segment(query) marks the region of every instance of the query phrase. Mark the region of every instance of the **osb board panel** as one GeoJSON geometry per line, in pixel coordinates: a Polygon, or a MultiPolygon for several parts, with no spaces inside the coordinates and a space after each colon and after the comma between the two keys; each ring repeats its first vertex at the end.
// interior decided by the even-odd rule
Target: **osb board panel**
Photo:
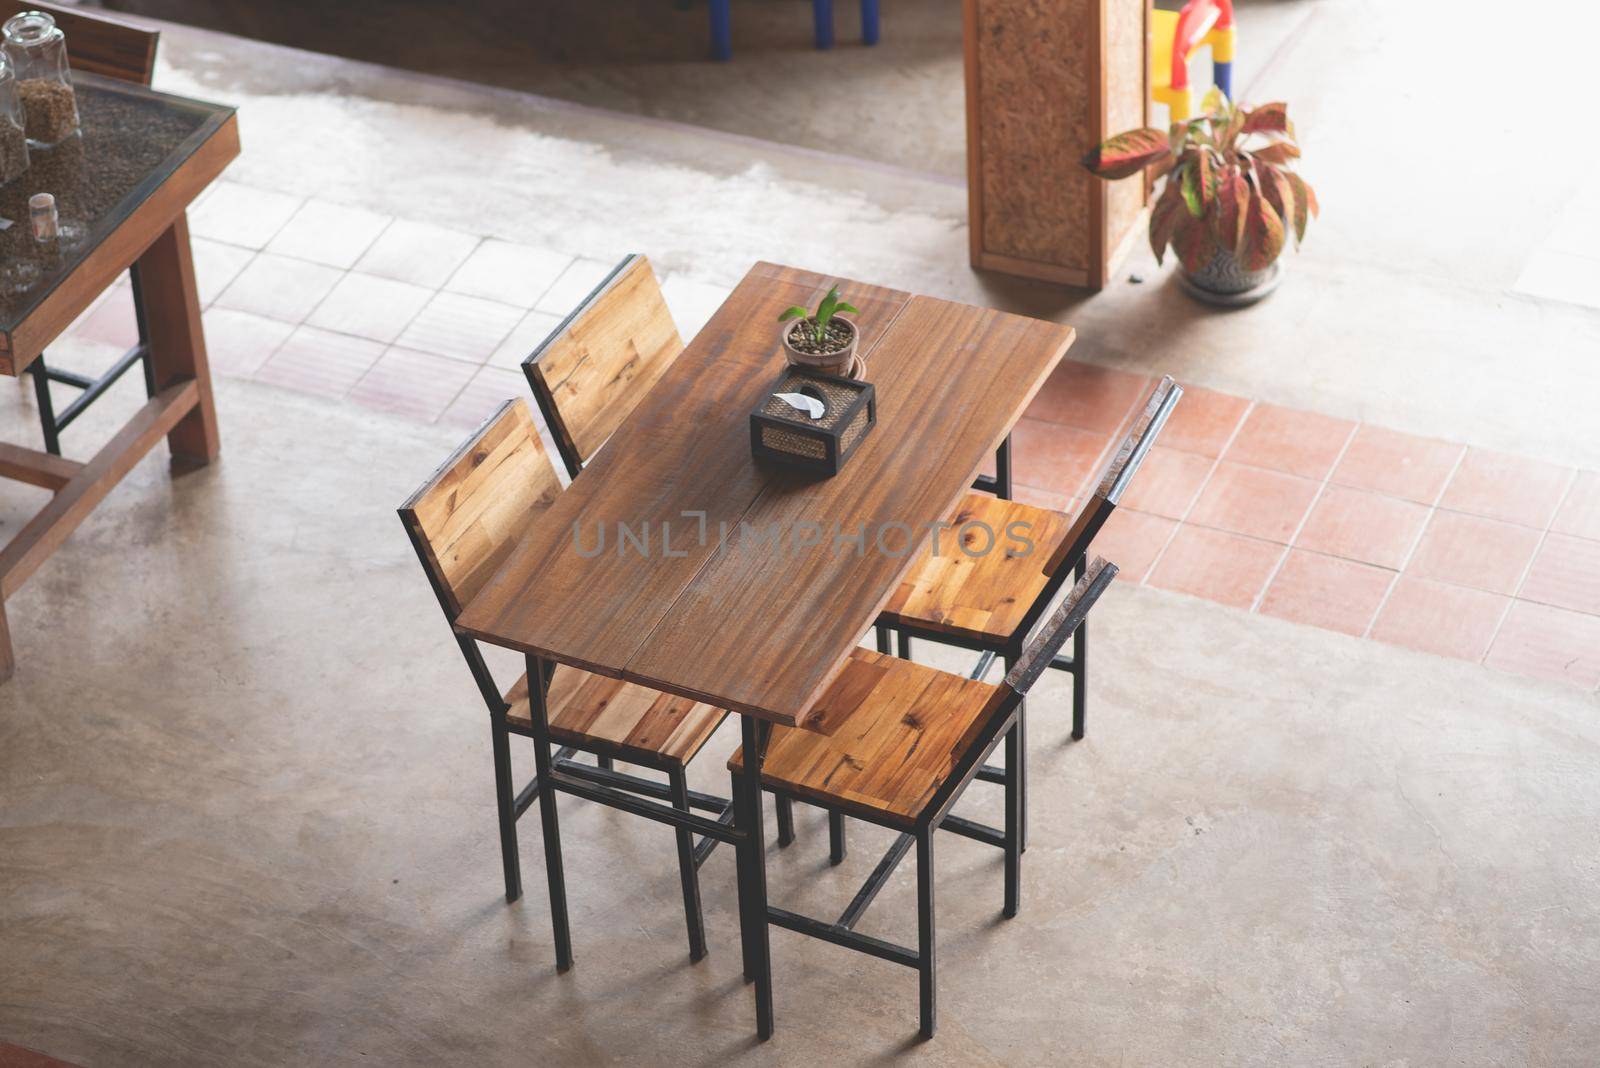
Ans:
{"type": "Polygon", "coordinates": [[[1019,259],[1088,269],[1094,254],[1092,198],[1097,194],[1092,177],[1079,166],[1078,159],[1097,140],[1093,82],[1097,57],[1096,6],[1101,0],[971,0],[976,3],[976,40],[967,44],[975,49],[982,202],[982,246],[989,252],[1019,259]]]}
{"type": "MultiPolygon", "coordinates": [[[[1145,125],[1148,108],[1145,47],[1145,0],[1106,0],[1106,42],[1105,99],[1108,132],[1113,133],[1145,125]]],[[[1144,182],[1136,177],[1108,184],[1106,220],[1108,254],[1122,245],[1129,230],[1140,223],[1140,213],[1146,199],[1144,182]]]]}

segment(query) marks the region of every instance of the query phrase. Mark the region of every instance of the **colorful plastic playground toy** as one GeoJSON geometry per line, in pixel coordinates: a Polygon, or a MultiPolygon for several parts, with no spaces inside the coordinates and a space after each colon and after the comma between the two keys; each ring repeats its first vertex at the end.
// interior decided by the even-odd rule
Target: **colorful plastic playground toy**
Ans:
{"type": "MultiPolygon", "coordinates": [[[[731,0],[709,0],[712,58],[721,61],[731,59],[731,0]]],[[[831,48],[834,43],[833,0],[813,0],[814,30],[816,46],[819,50],[831,48]]],[[[880,0],[860,0],[863,44],[872,45],[878,43],[880,26],[880,0]]]]}
{"type": "Polygon", "coordinates": [[[1168,106],[1171,121],[1190,119],[1194,108],[1194,100],[1187,62],[1202,45],[1210,46],[1214,84],[1232,101],[1231,71],[1236,42],[1232,0],[1156,0],[1151,31],[1151,78],[1153,99],[1168,106]]]}

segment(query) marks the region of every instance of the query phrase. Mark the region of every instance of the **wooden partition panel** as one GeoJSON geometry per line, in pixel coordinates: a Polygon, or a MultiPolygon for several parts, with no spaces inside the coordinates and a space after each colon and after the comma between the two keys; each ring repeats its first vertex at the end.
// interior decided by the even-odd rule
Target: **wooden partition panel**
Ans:
{"type": "Polygon", "coordinates": [[[1141,231],[1148,191],[1138,178],[1110,185],[1088,174],[1077,162],[1091,146],[1110,134],[1146,123],[1148,92],[1146,40],[1148,0],[964,0],[971,258],[974,267],[1071,285],[1102,288],[1141,231]]]}

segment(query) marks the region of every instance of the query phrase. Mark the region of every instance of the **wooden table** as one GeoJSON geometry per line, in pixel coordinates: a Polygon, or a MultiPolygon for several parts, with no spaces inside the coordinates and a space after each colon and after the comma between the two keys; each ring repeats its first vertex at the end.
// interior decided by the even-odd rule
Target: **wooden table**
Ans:
{"type": "MultiPolygon", "coordinates": [[[[1073,341],[1072,328],[850,281],[839,282],[843,295],[857,306],[868,378],[876,385],[878,424],[837,477],[818,481],[755,462],[750,454],[748,414],[782,369],[775,323],[784,307],[814,303],[833,280],[766,263],[756,265],[594,460],[528,530],[511,556],[457,620],[464,634],[527,654],[531,679],[552,659],[740,712],[746,754],[757,752],[758,721],[797,725],[869,628],[938,522],[947,517],[1073,341]],[[650,537],[648,552],[615,544],[619,522],[650,537]],[[864,550],[833,538],[835,523],[844,535],[864,534],[864,550]],[[591,554],[600,528],[608,534],[605,552],[591,554]]],[[[721,829],[740,851],[740,894],[747,975],[757,983],[758,1030],[771,1033],[770,974],[758,774],[744,775],[733,830],[721,829]]],[[[709,834],[714,822],[658,806],[652,817],[709,834]]],[[[570,785],[541,767],[540,803],[553,815],[555,789],[570,785]]]]}
{"type": "Polygon", "coordinates": [[[149,366],[147,403],[87,462],[0,442],[0,475],[55,491],[52,499],[0,552],[0,679],[9,678],[15,667],[4,603],[162,436],[168,437],[175,471],[205,465],[218,454],[219,445],[185,210],[240,150],[234,109],[183,99],[79,71],[75,75],[83,135],[48,151],[35,151],[29,172],[0,189],[0,217],[14,224],[0,231],[0,373],[18,376],[110,285],[137,264],[149,366]],[[44,249],[32,242],[26,201],[36,191],[55,194],[63,226],[62,240],[44,249]]]}

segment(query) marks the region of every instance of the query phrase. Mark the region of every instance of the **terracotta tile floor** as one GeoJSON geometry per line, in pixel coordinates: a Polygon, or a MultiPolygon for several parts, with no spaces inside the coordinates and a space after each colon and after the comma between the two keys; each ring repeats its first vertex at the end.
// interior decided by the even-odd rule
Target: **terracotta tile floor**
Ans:
{"type": "MultiPolygon", "coordinates": [[[[1190,388],[1095,547],[1122,567],[1122,577],[1268,615],[1595,690],[1600,684],[1600,475],[1198,388],[1190,388]]],[[[505,397],[526,394],[518,362],[621,256],[581,258],[224,181],[192,213],[196,268],[215,370],[453,426],[473,427],[505,397]]],[[[1068,361],[1043,388],[1014,435],[1017,499],[1068,511],[1090,492],[1118,436],[1154,383],[1144,375],[1068,361]]],[[[721,302],[727,290],[677,273],[662,277],[663,292],[685,338],[693,336],[721,302]]],[[[71,328],[81,341],[121,346],[133,342],[130,293],[118,285],[71,328]]]]}

